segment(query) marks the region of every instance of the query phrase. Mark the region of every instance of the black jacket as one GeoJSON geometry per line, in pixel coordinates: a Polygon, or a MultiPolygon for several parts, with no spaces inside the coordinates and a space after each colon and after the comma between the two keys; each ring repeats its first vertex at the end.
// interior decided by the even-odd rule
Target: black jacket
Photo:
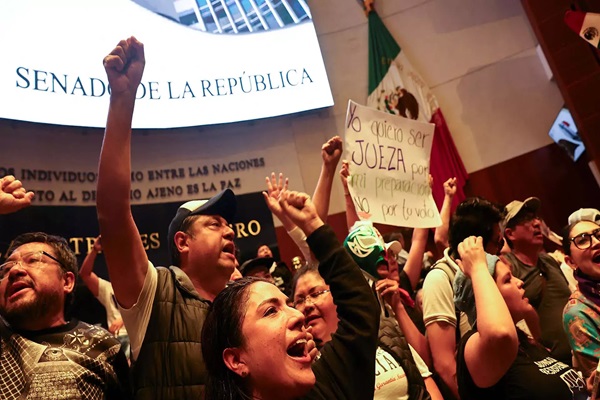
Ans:
{"type": "Polygon", "coordinates": [[[320,263],[319,272],[330,288],[337,310],[339,321],[337,330],[332,336],[332,340],[321,349],[321,357],[312,365],[317,381],[313,389],[306,395],[304,399],[320,399],[335,400],[350,399],[364,400],[373,398],[375,379],[375,356],[378,343],[379,306],[359,268],[338,241],[332,228],[326,225],[313,232],[306,241],[320,263]]]}

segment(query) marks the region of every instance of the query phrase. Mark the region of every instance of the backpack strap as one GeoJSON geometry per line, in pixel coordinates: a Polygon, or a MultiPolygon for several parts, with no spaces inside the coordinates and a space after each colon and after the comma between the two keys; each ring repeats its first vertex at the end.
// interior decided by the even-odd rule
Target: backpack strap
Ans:
{"type": "Polygon", "coordinates": [[[448,278],[451,286],[453,285],[453,283],[456,273],[456,271],[451,267],[448,264],[444,259],[439,259],[441,260],[436,261],[432,267],[431,266],[431,270],[436,268],[441,270],[444,271],[448,278]]]}
{"type": "MultiPolygon", "coordinates": [[[[443,271],[447,276],[449,280],[450,286],[453,287],[453,283],[456,273],[456,272],[444,259],[440,259],[433,265],[431,269],[438,269],[443,271]]],[[[460,329],[460,322],[461,312],[455,308],[456,323],[455,332],[455,339],[457,344],[459,343],[461,338],[460,329]]]]}

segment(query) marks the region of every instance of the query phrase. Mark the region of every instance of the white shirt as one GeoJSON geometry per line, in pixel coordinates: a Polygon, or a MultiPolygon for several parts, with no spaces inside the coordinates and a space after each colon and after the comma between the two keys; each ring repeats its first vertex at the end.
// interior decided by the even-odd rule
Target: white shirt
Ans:
{"type": "MultiPolygon", "coordinates": [[[[110,327],[115,320],[121,319],[121,315],[119,311],[118,306],[111,283],[99,277],[98,278],[98,296],[96,297],[106,310],[108,327],[110,327]]],[[[122,327],[116,333],[115,331],[115,336],[123,336],[128,334],[126,328],[122,327]]]]}
{"type": "MultiPolygon", "coordinates": [[[[408,400],[408,382],[405,371],[403,369],[391,354],[379,347],[378,346],[376,354],[375,377],[375,383],[374,400],[408,400]]],[[[423,378],[427,378],[432,375],[425,363],[415,350],[409,345],[414,360],[423,378]]]]}
{"type": "Polygon", "coordinates": [[[135,304],[130,309],[125,309],[119,305],[119,308],[129,335],[131,350],[131,358],[133,362],[137,357],[141,348],[149,322],[151,314],[153,302],[156,294],[157,282],[157,272],[150,260],[142,289],[135,304]]]}

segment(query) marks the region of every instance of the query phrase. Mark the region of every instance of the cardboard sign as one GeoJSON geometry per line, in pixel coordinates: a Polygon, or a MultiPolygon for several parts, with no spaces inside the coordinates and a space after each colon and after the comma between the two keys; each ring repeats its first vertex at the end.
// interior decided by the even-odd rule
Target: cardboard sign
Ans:
{"type": "Polygon", "coordinates": [[[347,112],[345,128],[345,149],[350,171],[348,182],[351,196],[361,218],[369,219],[374,222],[398,226],[427,228],[441,225],[441,219],[431,193],[429,182],[429,171],[430,155],[434,131],[434,124],[420,122],[383,112],[360,105],[350,100],[347,112]]]}

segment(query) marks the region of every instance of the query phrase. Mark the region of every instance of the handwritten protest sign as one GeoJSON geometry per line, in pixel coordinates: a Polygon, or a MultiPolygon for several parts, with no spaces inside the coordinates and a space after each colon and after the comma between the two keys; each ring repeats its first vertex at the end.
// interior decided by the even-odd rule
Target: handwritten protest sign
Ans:
{"type": "Polygon", "coordinates": [[[359,215],[366,215],[374,222],[398,226],[427,228],[441,225],[441,220],[429,186],[429,162],[435,124],[424,123],[375,110],[358,104],[350,100],[347,112],[345,128],[345,146],[350,173],[348,180],[350,193],[359,215]]]}

